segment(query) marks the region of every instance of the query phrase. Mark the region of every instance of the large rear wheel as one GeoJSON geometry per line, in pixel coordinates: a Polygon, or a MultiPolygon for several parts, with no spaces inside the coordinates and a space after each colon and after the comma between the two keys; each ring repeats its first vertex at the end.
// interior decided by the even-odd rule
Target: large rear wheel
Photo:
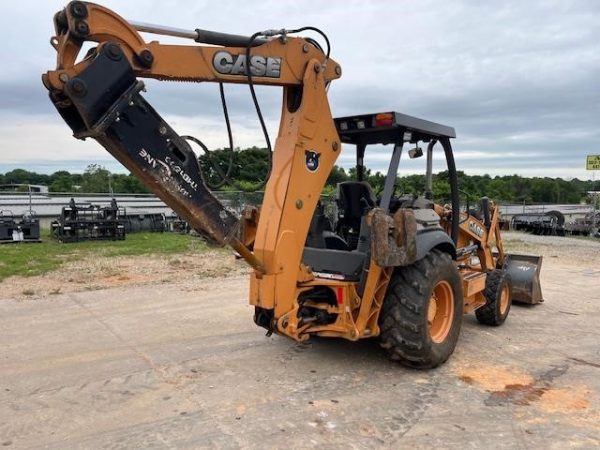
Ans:
{"type": "Polygon", "coordinates": [[[386,349],[391,358],[413,368],[425,369],[435,367],[446,361],[454,350],[459,336],[463,313],[463,295],[460,275],[454,263],[448,254],[433,249],[426,257],[410,266],[399,268],[392,277],[379,318],[381,346],[386,349]]]}

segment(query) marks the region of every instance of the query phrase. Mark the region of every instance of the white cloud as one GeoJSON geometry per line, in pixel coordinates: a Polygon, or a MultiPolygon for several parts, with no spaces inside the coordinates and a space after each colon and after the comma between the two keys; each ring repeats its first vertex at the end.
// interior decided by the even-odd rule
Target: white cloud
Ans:
{"type": "MultiPolygon", "coordinates": [[[[582,1],[479,2],[473,1],[446,2],[441,0],[382,2],[375,0],[323,1],[311,0],[300,2],[265,0],[257,3],[168,0],[108,0],[100,2],[129,19],[192,29],[197,27],[249,35],[259,29],[315,25],[327,32],[332,44],[332,57],[342,64],[344,76],[330,87],[330,103],[336,116],[393,109],[456,127],[456,155],[458,167],[470,173],[570,176],[590,178],[582,163],[585,153],[600,153],[600,135],[597,124],[600,113],[600,57],[599,3],[582,1]]],[[[0,21],[5,37],[0,56],[5,63],[0,74],[0,168],[19,163],[28,168],[43,160],[72,167],[75,161],[108,161],[109,155],[95,143],[75,141],[50,104],[38,76],[53,66],[55,55],[48,42],[52,32],[52,15],[67,4],[66,0],[39,1],[34,11],[28,2],[5,2],[0,21]]],[[[147,97],[176,130],[198,136],[212,148],[228,145],[216,87],[187,84],[174,87],[151,81],[147,97]]],[[[246,87],[228,87],[236,146],[263,145],[263,138],[246,87]]],[[[277,129],[279,94],[272,89],[259,92],[274,143],[277,129]]],[[[385,153],[375,153],[370,164],[377,170],[385,169],[385,153]]],[[[346,166],[353,164],[353,157],[343,154],[340,160],[346,166]]]]}

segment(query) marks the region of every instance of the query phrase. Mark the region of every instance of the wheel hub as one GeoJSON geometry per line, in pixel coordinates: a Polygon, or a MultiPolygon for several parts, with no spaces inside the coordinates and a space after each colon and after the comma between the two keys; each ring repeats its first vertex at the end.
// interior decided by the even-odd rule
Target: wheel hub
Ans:
{"type": "Polygon", "coordinates": [[[440,281],[434,287],[429,300],[427,317],[430,337],[434,342],[439,343],[443,342],[449,334],[451,328],[454,311],[454,294],[450,285],[447,281],[440,281]]]}
{"type": "Polygon", "coordinates": [[[506,284],[502,289],[500,295],[500,312],[501,314],[505,314],[509,306],[510,295],[510,291],[508,286],[506,284]]]}

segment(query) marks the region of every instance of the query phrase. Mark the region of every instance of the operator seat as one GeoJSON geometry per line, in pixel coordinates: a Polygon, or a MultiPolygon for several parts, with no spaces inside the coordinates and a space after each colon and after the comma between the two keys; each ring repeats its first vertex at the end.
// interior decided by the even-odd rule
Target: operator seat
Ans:
{"type": "Polygon", "coordinates": [[[338,218],[335,232],[325,230],[323,224],[329,222],[324,220],[318,206],[313,218],[303,255],[303,262],[315,272],[340,276],[345,280],[359,281],[365,272],[365,266],[369,261],[367,255],[369,251],[369,228],[366,224],[366,213],[378,204],[369,183],[352,181],[338,184],[335,198],[338,211],[338,218]]]}
{"type": "Polygon", "coordinates": [[[338,209],[338,219],[337,230],[346,241],[351,249],[356,248],[358,241],[361,225],[362,218],[369,210],[377,205],[377,201],[371,187],[367,182],[349,181],[337,184],[336,202],[338,209]]]}

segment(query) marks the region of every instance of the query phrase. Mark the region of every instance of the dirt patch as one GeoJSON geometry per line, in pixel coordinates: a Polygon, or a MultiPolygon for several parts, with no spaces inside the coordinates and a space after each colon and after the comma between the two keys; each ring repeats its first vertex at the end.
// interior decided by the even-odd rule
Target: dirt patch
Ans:
{"type": "Polygon", "coordinates": [[[529,385],[534,381],[531,376],[514,368],[509,368],[493,365],[483,365],[462,367],[456,370],[457,377],[462,381],[468,384],[474,385],[483,390],[488,391],[500,391],[509,385],[529,385]]]}
{"type": "Polygon", "coordinates": [[[459,379],[466,384],[473,385],[482,390],[489,392],[489,396],[483,402],[488,406],[502,406],[510,404],[521,406],[528,406],[534,403],[541,409],[548,413],[565,413],[585,410],[590,406],[589,397],[593,394],[592,390],[585,386],[578,386],[570,388],[556,388],[552,386],[555,379],[565,374],[569,365],[555,366],[535,378],[529,375],[510,369],[499,367],[472,367],[460,369],[457,374],[459,379]]]}
{"type": "Polygon", "coordinates": [[[91,257],[67,263],[57,271],[34,277],[10,277],[0,282],[1,298],[10,298],[34,300],[64,293],[152,283],[185,283],[187,289],[194,290],[199,281],[208,277],[220,277],[240,275],[248,272],[247,266],[241,261],[236,261],[232,253],[221,249],[214,249],[197,254],[157,255],[102,257],[91,257]]]}
{"type": "Polygon", "coordinates": [[[549,389],[541,396],[539,404],[541,408],[550,413],[579,411],[587,409],[590,405],[589,398],[591,390],[584,386],[580,386],[572,389],[549,389]]]}

